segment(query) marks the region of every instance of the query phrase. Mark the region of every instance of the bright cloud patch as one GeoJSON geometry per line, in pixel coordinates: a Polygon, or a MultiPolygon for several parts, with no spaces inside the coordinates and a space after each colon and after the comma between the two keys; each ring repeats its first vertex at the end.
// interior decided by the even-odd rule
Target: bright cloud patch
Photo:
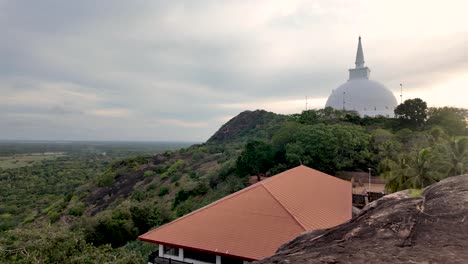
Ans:
{"type": "Polygon", "coordinates": [[[357,36],[363,34],[366,62],[373,70],[371,78],[380,81],[398,95],[400,82],[404,84],[406,97],[421,97],[431,105],[452,105],[468,107],[468,102],[463,95],[467,81],[465,77],[468,56],[466,12],[468,4],[462,1],[429,2],[425,0],[380,2],[367,0],[349,1],[333,0],[307,1],[303,0],[205,1],[136,1],[114,0],[111,4],[100,1],[35,1],[18,0],[1,2],[0,30],[2,37],[0,44],[0,138],[21,139],[195,140],[206,139],[227,120],[244,110],[263,109],[283,114],[298,113],[306,108],[305,96],[308,96],[307,108],[322,108],[331,90],[347,80],[347,69],[353,66],[357,36]]]}
{"type": "Polygon", "coordinates": [[[209,125],[205,122],[193,122],[180,120],[172,119],[164,119],[159,122],[165,125],[171,125],[176,127],[189,128],[199,128],[206,127],[209,125]]]}

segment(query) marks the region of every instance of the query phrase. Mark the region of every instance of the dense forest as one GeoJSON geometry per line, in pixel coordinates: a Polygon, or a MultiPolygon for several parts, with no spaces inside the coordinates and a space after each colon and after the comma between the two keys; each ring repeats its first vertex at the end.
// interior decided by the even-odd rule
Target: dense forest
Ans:
{"type": "MultiPolygon", "coordinates": [[[[376,117],[361,117],[354,112],[334,110],[330,108],[305,111],[299,114],[280,115],[260,110],[242,112],[220,128],[207,142],[158,153],[127,153],[113,157],[107,154],[86,152],[74,155],[67,154],[26,164],[21,167],[0,169],[0,261],[21,263],[42,262],[92,263],[97,262],[144,263],[153,246],[136,240],[138,235],[188,213],[247,186],[250,176],[270,176],[301,164],[338,176],[343,171],[366,171],[371,167],[374,174],[385,178],[389,192],[410,188],[419,189],[450,176],[468,172],[468,110],[450,107],[430,108],[421,99],[411,99],[398,106],[395,111],[396,118],[376,117]]],[[[67,151],[54,149],[57,153],[67,151]]]]}

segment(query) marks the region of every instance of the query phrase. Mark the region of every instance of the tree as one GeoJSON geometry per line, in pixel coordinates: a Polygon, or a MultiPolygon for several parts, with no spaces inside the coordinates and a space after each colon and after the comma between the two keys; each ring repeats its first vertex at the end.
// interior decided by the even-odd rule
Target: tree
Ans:
{"type": "Polygon", "coordinates": [[[328,173],[334,173],[337,171],[345,169],[356,169],[363,164],[366,164],[369,157],[368,144],[369,146],[369,136],[361,127],[353,125],[343,125],[337,124],[333,125],[317,124],[302,127],[297,133],[295,141],[290,143],[286,147],[286,157],[291,165],[303,164],[328,173]]]}
{"type": "Polygon", "coordinates": [[[442,164],[445,169],[445,176],[454,176],[463,174],[468,172],[468,137],[463,137],[461,138],[453,138],[449,140],[443,149],[443,160],[442,164]]]}
{"type": "Polygon", "coordinates": [[[294,120],[302,124],[313,125],[313,124],[324,123],[330,124],[346,122],[348,123],[359,124],[361,123],[361,118],[357,112],[352,110],[341,110],[335,109],[331,107],[326,107],[326,108],[314,110],[314,109],[304,111],[300,114],[294,114],[289,117],[294,120]]]}
{"type": "Polygon", "coordinates": [[[382,160],[386,158],[395,159],[401,151],[402,145],[397,139],[390,131],[383,129],[379,128],[372,131],[371,136],[371,146],[373,153],[374,151],[373,160],[378,164],[382,160]]]}
{"type": "Polygon", "coordinates": [[[388,180],[386,187],[389,192],[394,192],[410,188],[420,189],[438,181],[440,179],[434,164],[434,157],[435,157],[431,148],[423,148],[423,149],[409,153],[410,154],[404,153],[398,156],[396,160],[386,158],[379,164],[379,168],[382,172],[383,177],[388,180]]]}
{"type": "Polygon", "coordinates": [[[256,175],[265,174],[273,165],[274,156],[274,152],[272,146],[262,141],[249,141],[245,146],[244,150],[238,158],[236,164],[236,172],[239,176],[252,175],[256,175]]]}
{"type": "Polygon", "coordinates": [[[410,156],[403,154],[398,156],[395,160],[388,158],[384,159],[379,165],[379,170],[382,171],[382,175],[387,181],[386,187],[387,191],[394,192],[408,188],[409,172],[409,166],[410,168],[409,162],[410,156]]]}
{"type": "Polygon", "coordinates": [[[434,183],[438,181],[438,176],[436,170],[431,166],[434,160],[434,156],[431,148],[423,148],[413,156],[412,163],[410,167],[410,187],[416,189],[421,189],[434,183]]]}
{"type": "Polygon", "coordinates": [[[418,129],[423,127],[427,117],[427,112],[428,110],[426,102],[418,98],[413,99],[409,99],[402,104],[398,105],[395,110],[395,113],[401,122],[402,126],[407,126],[413,128],[418,128],[418,129]]]}
{"type": "Polygon", "coordinates": [[[301,126],[299,123],[295,122],[287,122],[273,135],[271,140],[272,144],[275,148],[284,148],[287,143],[289,143],[294,140],[295,137],[301,126]]]}
{"type": "Polygon", "coordinates": [[[460,135],[466,135],[468,130],[467,131],[468,110],[463,108],[444,107],[440,108],[429,108],[428,115],[429,117],[427,121],[427,126],[438,126],[443,128],[448,134],[453,136],[460,135]]]}
{"type": "Polygon", "coordinates": [[[0,237],[0,262],[3,263],[142,263],[144,260],[142,256],[135,251],[129,250],[124,247],[112,249],[110,245],[105,245],[97,247],[85,241],[83,234],[79,231],[71,232],[69,229],[62,227],[49,226],[36,226],[33,228],[19,228],[8,231],[0,237]]]}

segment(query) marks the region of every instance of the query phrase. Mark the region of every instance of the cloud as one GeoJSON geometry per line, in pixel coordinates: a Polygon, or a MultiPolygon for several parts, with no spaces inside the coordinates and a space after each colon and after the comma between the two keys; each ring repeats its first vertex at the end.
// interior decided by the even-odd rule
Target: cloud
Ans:
{"type": "MultiPolygon", "coordinates": [[[[0,138],[47,139],[91,139],[148,140],[205,140],[228,118],[244,110],[261,108],[280,113],[298,112],[305,108],[305,95],[309,98],[309,107],[321,107],[332,90],[348,79],[347,69],[353,66],[357,36],[362,33],[366,63],[372,70],[372,78],[381,81],[396,93],[403,82],[407,95],[424,95],[430,105],[444,103],[441,97],[451,98],[448,94],[461,94],[458,85],[463,85],[468,61],[468,24],[464,12],[468,7],[464,1],[429,2],[420,0],[408,2],[401,0],[386,3],[364,0],[354,1],[248,0],[208,1],[94,1],[88,0],[69,2],[51,0],[39,1],[0,1],[0,58],[0,127],[9,126],[0,132],[0,138]],[[444,93],[437,92],[437,98],[426,91],[441,91],[441,87],[448,87],[444,93]]],[[[468,107],[461,101],[458,105],[468,107]]]]}
{"type": "Polygon", "coordinates": [[[161,119],[163,120],[159,120],[159,122],[165,125],[171,125],[176,127],[189,128],[199,128],[206,127],[209,125],[205,122],[193,122],[180,120],[172,119],[161,119]]]}
{"type": "Polygon", "coordinates": [[[88,114],[89,114],[102,117],[111,117],[122,118],[126,118],[130,116],[130,111],[127,109],[116,108],[112,109],[95,109],[88,112],[88,114]]]}
{"type": "Polygon", "coordinates": [[[255,101],[239,103],[234,103],[220,104],[215,107],[225,109],[233,109],[238,111],[249,110],[263,109],[264,110],[277,112],[285,114],[299,113],[307,108],[309,109],[318,108],[322,108],[325,104],[327,98],[304,98],[300,99],[286,100],[277,99],[279,100],[259,101],[255,101]]]}

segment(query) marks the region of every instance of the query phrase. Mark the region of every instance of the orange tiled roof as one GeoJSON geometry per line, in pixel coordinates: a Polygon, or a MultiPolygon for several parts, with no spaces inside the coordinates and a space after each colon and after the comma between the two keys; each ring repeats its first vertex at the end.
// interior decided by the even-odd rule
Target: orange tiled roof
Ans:
{"type": "Polygon", "coordinates": [[[266,179],[217,201],[165,225],[141,235],[139,239],[144,241],[201,250],[218,254],[239,257],[250,260],[257,260],[274,254],[278,247],[305,231],[333,227],[350,219],[352,212],[352,204],[351,183],[304,166],[299,166],[266,179]]]}

